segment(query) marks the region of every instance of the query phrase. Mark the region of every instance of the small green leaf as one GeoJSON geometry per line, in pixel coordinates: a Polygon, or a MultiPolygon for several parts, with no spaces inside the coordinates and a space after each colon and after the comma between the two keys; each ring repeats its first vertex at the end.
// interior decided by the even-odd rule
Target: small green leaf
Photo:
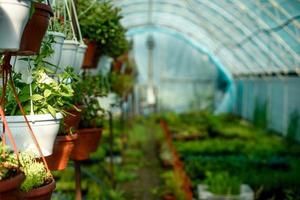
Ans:
{"type": "Polygon", "coordinates": [[[47,88],[44,92],[44,97],[46,98],[50,96],[51,95],[51,91],[48,89],[47,88]]]}
{"type": "Polygon", "coordinates": [[[44,98],[43,96],[38,94],[33,94],[35,95],[32,95],[31,99],[34,101],[38,101],[44,98]]]}
{"type": "Polygon", "coordinates": [[[56,112],[54,108],[50,105],[48,105],[47,108],[51,115],[55,118],[56,116],[56,112]]]}

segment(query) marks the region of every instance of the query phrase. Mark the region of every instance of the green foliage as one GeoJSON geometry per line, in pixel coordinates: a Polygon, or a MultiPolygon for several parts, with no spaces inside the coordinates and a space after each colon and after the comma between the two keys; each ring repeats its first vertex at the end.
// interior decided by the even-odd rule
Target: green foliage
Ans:
{"type": "Polygon", "coordinates": [[[31,190],[42,186],[51,180],[51,174],[47,172],[43,163],[39,162],[36,161],[34,154],[27,152],[23,152],[20,156],[20,162],[22,170],[25,174],[26,177],[24,181],[21,186],[21,190],[26,191],[26,192],[31,190]]]}
{"type": "Polygon", "coordinates": [[[109,0],[98,2],[100,1],[86,0],[78,0],[77,3],[77,11],[79,14],[79,20],[83,36],[84,37],[97,42],[103,54],[115,58],[127,51],[129,46],[128,42],[125,37],[125,28],[121,25],[120,21],[122,17],[120,13],[121,12],[120,8],[115,7],[109,0]]]}
{"type": "Polygon", "coordinates": [[[216,172],[218,173],[207,172],[206,175],[205,183],[208,185],[210,191],[215,194],[223,194],[221,195],[228,194],[233,194],[233,195],[241,193],[240,192],[241,180],[237,177],[230,176],[228,172],[216,172]]]}
{"type": "Polygon", "coordinates": [[[1,143],[3,142],[0,142],[0,181],[3,180],[7,179],[15,175],[18,170],[19,172],[19,168],[18,163],[14,154],[15,153],[13,153],[7,149],[8,148],[1,143]]]}
{"type": "Polygon", "coordinates": [[[267,126],[267,112],[268,106],[267,102],[265,102],[262,104],[261,105],[258,99],[255,102],[255,107],[253,115],[253,123],[257,126],[261,128],[266,128],[267,126]]]}
{"type": "Polygon", "coordinates": [[[122,98],[123,97],[133,88],[135,80],[133,76],[128,74],[121,74],[113,72],[110,75],[111,87],[111,91],[112,91],[119,95],[118,96],[122,98]]]}
{"type": "Polygon", "coordinates": [[[290,114],[288,128],[287,133],[287,137],[286,135],[287,140],[291,142],[296,140],[297,132],[299,128],[299,121],[300,117],[298,111],[295,111],[290,114]]]}

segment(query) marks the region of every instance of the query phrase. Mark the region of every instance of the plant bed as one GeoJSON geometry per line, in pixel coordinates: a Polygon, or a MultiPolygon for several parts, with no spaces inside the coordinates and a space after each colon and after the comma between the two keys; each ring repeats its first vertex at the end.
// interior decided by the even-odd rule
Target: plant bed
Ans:
{"type": "Polygon", "coordinates": [[[55,142],[53,152],[54,153],[50,156],[46,157],[46,159],[48,166],[50,170],[61,170],[65,169],[69,160],[70,155],[74,147],[75,142],[78,136],[77,134],[73,134],[71,135],[63,135],[57,136],[55,142]]]}
{"type": "Polygon", "coordinates": [[[201,184],[197,186],[198,194],[198,199],[201,200],[254,200],[254,193],[252,189],[247,185],[246,184],[242,184],[240,187],[240,194],[234,195],[226,194],[222,195],[218,194],[215,194],[209,191],[208,186],[204,184],[201,184]]]}

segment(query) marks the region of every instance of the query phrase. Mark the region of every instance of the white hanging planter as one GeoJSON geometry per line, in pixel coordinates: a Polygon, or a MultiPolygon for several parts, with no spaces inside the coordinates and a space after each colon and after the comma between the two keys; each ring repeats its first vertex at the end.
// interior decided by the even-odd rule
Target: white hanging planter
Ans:
{"type": "Polygon", "coordinates": [[[250,186],[245,184],[241,184],[240,189],[240,194],[236,195],[221,195],[213,194],[212,192],[208,191],[208,186],[204,184],[201,184],[197,186],[198,192],[198,199],[201,200],[254,200],[254,193],[250,186]]]}
{"type": "Polygon", "coordinates": [[[62,33],[58,32],[53,32],[49,31],[48,33],[47,31],[46,37],[53,36],[55,41],[56,42],[52,43],[52,48],[54,51],[54,53],[50,56],[45,59],[45,61],[50,63],[56,66],[58,66],[61,58],[62,49],[65,37],[66,36],[62,33]]]}
{"type": "MultiPolygon", "coordinates": [[[[56,118],[49,114],[27,115],[29,121],[36,138],[41,148],[42,152],[44,156],[48,156],[52,154],[53,147],[56,136],[59,130],[60,122],[63,116],[60,113],[56,113],[56,118]]],[[[29,151],[33,152],[39,156],[39,152],[32,138],[28,127],[25,121],[24,117],[19,115],[20,116],[6,116],[7,122],[16,143],[17,147],[19,151],[29,151]]],[[[12,146],[6,134],[6,139],[8,146],[12,148],[12,146]]],[[[0,127],[2,128],[2,124],[0,127]]]]}
{"type": "Polygon", "coordinates": [[[29,17],[31,4],[31,0],[0,0],[0,52],[10,51],[11,52],[19,50],[20,46],[20,43],[25,26],[27,24],[29,17]]]}
{"type": "Polygon", "coordinates": [[[65,40],[62,47],[61,57],[59,66],[61,71],[62,71],[68,66],[74,67],[77,51],[79,44],[79,42],[74,40],[65,40]]]}
{"type": "Polygon", "coordinates": [[[81,69],[83,62],[85,54],[87,47],[88,46],[84,44],[80,44],[77,50],[75,63],[74,64],[74,69],[76,73],[79,73],[81,69]]]}

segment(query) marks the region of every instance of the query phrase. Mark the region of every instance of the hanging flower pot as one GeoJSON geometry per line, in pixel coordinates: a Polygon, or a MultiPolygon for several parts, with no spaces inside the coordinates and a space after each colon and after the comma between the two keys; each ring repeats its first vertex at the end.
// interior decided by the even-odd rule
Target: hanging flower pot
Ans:
{"type": "Polygon", "coordinates": [[[71,129],[77,130],[78,127],[80,122],[81,116],[81,111],[79,111],[75,109],[70,109],[66,111],[66,112],[70,113],[66,115],[63,120],[64,126],[65,133],[66,132],[70,132],[70,128],[71,129]]]}
{"type": "Polygon", "coordinates": [[[65,40],[62,47],[61,57],[59,65],[61,68],[61,70],[65,69],[65,67],[69,66],[74,67],[75,63],[76,56],[78,47],[79,47],[79,42],[74,40],[65,40]]]}
{"type": "Polygon", "coordinates": [[[80,72],[81,67],[83,64],[84,57],[87,49],[87,45],[84,44],[80,44],[77,50],[75,63],[74,66],[75,72],[78,73],[80,72]]]}
{"type": "Polygon", "coordinates": [[[78,136],[77,134],[71,134],[73,135],[69,135],[57,136],[55,142],[52,155],[47,157],[46,158],[47,163],[50,170],[62,170],[66,168],[69,158],[74,146],[74,144],[78,136]]]}
{"type": "Polygon", "coordinates": [[[48,184],[44,186],[34,189],[31,190],[27,192],[21,192],[21,199],[30,200],[50,200],[53,192],[56,186],[55,183],[54,179],[52,179],[52,181],[48,184]]]}
{"type": "Polygon", "coordinates": [[[76,160],[85,160],[89,158],[90,153],[95,151],[97,148],[99,144],[101,138],[102,132],[102,128],[87,128],[83,129],[79,129],[78,132],[78,138],[75,142],[75,145],[71,155],[71,159],[76,160]]]}
{"type": "Polygon", "coordinates": [[[101,54],[96,42],[94,41],[89,41],[85,39],[86,40],[84,40],[87,45],[87,50],[86,50],[83,63],[82,68],[87,69],[96,68],[101,54]]]}
{"type": "MultiPolygon", "coordinates": [[[[49,114],[27,115],[27,118],[30,124],[44,156],[48,156],[52,154],[53,147],[55,139],[59,129],[60,123],[62,116],[60,113],[56,113],[56,118],[52,117],[53,116],[49,114]]],[[[38,150],[30,134],[28,126],[25,121],[24,116],[7,116],[6,118],[16,143],[18,150],[23,151],[32,151],[38,155],[38,150]]],[[[8,146],[12,147],[12,145],[8,142],[8,146]]]]}
{"type": "Polygon", "coordinates": [[[15,199],[15,200],[19,199],[19,189],[22,182],[24,181],[25,177],[24,173],[20,172],[18,174],[11,178],[5,180],[1,180],[0,183],[0,199],[15,199]]]}
{"type": "Polygon", "coordinates": [[[53,14],[51,7],[47,4],[34,2],[34,12],[32,16],[28,22],[24,30],[22,37],[19,52],[18,50],[17,55],[33,55],[38,53],[40,49],[41,45],[41,43],[47,30],[50,18],[53,14]]]}
{"type": "Polygon", "coordinates": [[[0,52],[11,51],[13,52],[19,50],[22,36],[25,27],[28,21],[30,13],[31,1],[32,0],[0,0],[0,52]]]}
{"type": "Polygon", "coordinates": [[[48,37],[53,37],[54,41],[51,45],[52,45],[53,53],[53,54],[45,59],[45,61],[50,63],[56,66],[59,64],[61,57],[62,47],[64,42],[65,36],[63,33],[57,32],[50,32],[50,31],[46,33],[47,38],[48,37]]]}

